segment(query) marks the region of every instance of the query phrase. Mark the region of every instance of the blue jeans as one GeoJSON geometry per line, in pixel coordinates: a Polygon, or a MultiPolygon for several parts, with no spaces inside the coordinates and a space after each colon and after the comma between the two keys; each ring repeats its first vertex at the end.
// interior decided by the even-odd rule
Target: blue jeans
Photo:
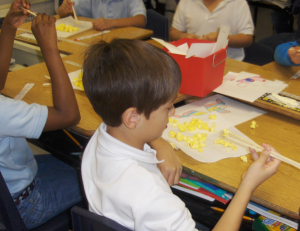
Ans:
{"type": "Polygon", "coordinates": [[[35,156],[38,166],[38,172],[35,178],[35,187],[29,196],[17,206],[21,216],[27,228],[31,229],[44,223],[48,220],[82,200],[79,179],[79,171],[65,163],[50,155],[39,155],[35,156]]]}

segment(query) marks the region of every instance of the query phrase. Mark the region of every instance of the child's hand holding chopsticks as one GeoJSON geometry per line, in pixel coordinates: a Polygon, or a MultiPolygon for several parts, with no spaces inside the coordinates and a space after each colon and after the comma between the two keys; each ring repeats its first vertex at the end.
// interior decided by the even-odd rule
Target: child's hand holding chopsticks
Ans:
{"type": "Polygon", "coordinates": [[[10,26],[15,29],[16,29],[21,25],[22,25],[28,16],[28,12],[27,12],[30,8],[31,3],[27,0],[15,0],[12,4],[10,9],[6,16],[3,24],[4,26],[6,25],[10,26]]]}

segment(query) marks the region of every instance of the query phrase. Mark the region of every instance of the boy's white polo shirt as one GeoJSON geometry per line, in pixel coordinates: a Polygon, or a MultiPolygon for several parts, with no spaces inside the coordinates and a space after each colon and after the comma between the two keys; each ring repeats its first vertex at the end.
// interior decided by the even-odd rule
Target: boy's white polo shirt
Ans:
{"type": "MultiPolygon", "coordinates": [[[[174,28],[180,31],[195,34],[201,37],[208,34],[212,32],[217,32],[221,25],[224,25],[230,27],[229,35],[244,34],[249,35],[253,35],[254,27],[249,7],[246,0],[225,0],[221,1],[214,11],[211,13],[206,7],[203,0],[180,0],[179,5],[177,6],[172,25],[174,28]]],[[[244,52],[243,48],[228,48],[228,57],[231,58],[242,61],[244,58],[244,52]]]]}
{"type": "Polygon", "coordinates": [[[120,224],[133,230],[180,230],[184,231],[195,230],[195,223],[192,219],[190,213],[181,200],[173,194],[168,184],[155,164],[162,163],[156,159],[156,151],[152,149],[146,144],[143,151],[137,149],[125,144],[109,135],[106,131],[106,125],[102,123],[91,139],[84,153],[82,161],[82,175],[85,192],[89,203],[90,211],[103,215],[114,220],[120,224]]]}

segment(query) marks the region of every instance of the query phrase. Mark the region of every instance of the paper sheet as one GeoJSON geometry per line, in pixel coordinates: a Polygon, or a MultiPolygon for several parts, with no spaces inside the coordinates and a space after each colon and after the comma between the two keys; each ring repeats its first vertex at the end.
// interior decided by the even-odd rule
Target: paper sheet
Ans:
{"type": "Polygon", "coordinates": [[[72,33],[68,32],[57,31],[57,36],[61,38],[66,38],[74,35],[85,31],[93,28],[92,22],[82,21],[77,21],[80,23],[78,24],[77,25],[75,19],[71,16],[65,18],[59,19],[56,22],[56,27],[62,23],[66,24],[64,25],[69,25],[73,27],[78,27],[79,29],[78,31],[70,32],[72,33]]]}
{"type": "Polygon", "coordinates": [[[252,73],[244,72],[236,73],[230,72],[224,76],[222,85],[215,89],[214,92],[226,95],[244,100],[251,102],[253,102],[261,96],[268,92],[273,93],[278,93],[285,89],[288,85],[280,81],[272,81],[264,79],[258,75],[252,73]]]}
{"type": "MultiPolygon", "coordinates": [[[[70,73],[68,73],[68,75],[70,79],[70,81],[72,81],[75,79],[73,78],[78,78],[80,73],[81,73],[84,71],[81,69],[70,73]]],[[[71,82],[73,88],[74,89],[80,90],[81,91],[85,91],[83,90],[79,87],[75,86],[75,84],[71,82]]],[[[50,77],[45,75],[46,78],[50,79],[50,77]]]]}
{"type": "MultiPolygon", "coordinates": [[[[185,132],[183,136],[191,136],[195,133],[208,133],[208,139],[202,153],[198,152],[198,151],[186,146],[184,141],[179,142],[174,138],[169,137],[169,132],[172,131],[178,132],[178,128],[168,124],[168,128],[163,132],[163,138],[173,143],[188,155],[197,160],[203,162],[215,162],[225,158],[242,156],[249,153],[248,149],[243,146],[237,145],[238,150],[234,151],[230,148],[224,148],[224,146],[215,144],[214,140],[218,138],[225,140],[225,138],[221,136],[221,131],[226,128],[233,133],[249,140],[250,139],[234,127],[236,125],[252,119],[265,113],[264,111],[218,94],[213,96],[209,97],[187,105],[177,108],[175,114],[172,118],[179,120],[179,123],[188,122],[193,118],[199,118],[205,122],[208,122],[210,127],[213,122],[217,124],[216,128],[217,132],[213,133],[202,130],[197,130],[194,132],[185,132]],[[209,114],[216,115],[216,120],[209,120],[209,114]]],[[[249,130],[251,122],[249,121],[249,130]]]]}

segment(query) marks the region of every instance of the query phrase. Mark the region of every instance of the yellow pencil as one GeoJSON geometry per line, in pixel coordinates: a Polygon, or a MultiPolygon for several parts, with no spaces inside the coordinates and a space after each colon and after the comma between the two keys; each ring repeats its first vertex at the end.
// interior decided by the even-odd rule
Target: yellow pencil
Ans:
{"type": "Polygon", "coordinates": [[[62,130],[77,144],[82,150],[83,148],[83,147],[70,133],[65,129],[62,130]]]}
{"type": "MultiPolygon", "coordinates": [[[[225,212],[225,210],[221,208],[215,207],[211,207],[212,209],[220,212],[225,212]]],[[[252,218],[247,216],[243,216],[243,219],[251,221],[255,220],[252,218]]]]}
{"type": "Polygon", "coordinates": [[[74,15],[74,19],[75,17],[76,24],[79,24],[75,10],[73,4],[72,7],[74,15]]]}

